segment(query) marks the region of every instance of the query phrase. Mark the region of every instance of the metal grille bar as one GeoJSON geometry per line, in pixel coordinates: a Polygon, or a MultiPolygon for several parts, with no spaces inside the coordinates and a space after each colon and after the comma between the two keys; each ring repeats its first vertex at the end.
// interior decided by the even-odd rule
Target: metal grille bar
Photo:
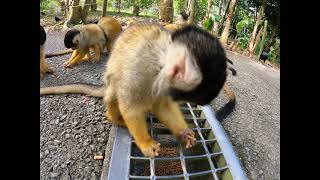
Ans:
{"type": "Polygon", "coordinates": [[[246,180],[247,178],[241,166],[239,161],[234,152],[231,145],[220,124],[215,118],[215,114],[210,106],[205,106],[201,107],[189,104],[185,104],[181,109],[185,117],[189,127],[195,132],[197,141],[195,146],[189,149],[185,149],[174,137],[167,128],[161,125],[155,116],[149,114],[148,119],[150,127],[150,133],[151,137],[161,143],[161,151],[158,157],[152,158],[144,157],[133,141],[127,130],[119,127],[116,135],[113,149],[108,177],[109,180],[123,180],[144,179],[148,180],[167,179],[176,179],[195,180],[193,179],[210,180],[227,180],[231,179],[238,180],[246,180]]]}

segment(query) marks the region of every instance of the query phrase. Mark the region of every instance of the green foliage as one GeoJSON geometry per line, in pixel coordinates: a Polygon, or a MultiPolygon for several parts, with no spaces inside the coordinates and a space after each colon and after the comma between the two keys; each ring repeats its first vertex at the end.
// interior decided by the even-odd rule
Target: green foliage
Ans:
{"type": "Polygon", "coordinates": [[[175,15],[179,14],[182,10],[184,10],[185,1],[187,0],[174,0],[173,3],[174,9],[174,13],[175,15]]]}
{"type": "Polygon", "coordinates": [[[220,22],[222,18],[219,14],[218,16],[218,11],[219,7],[214,5],[213,4],[210,16],[211,17],[213,21],[218,22],[220,22]]]}
{"type": "Polygon", "coordinates": [[[270,47],[269,58],[270,62],[277,64],[280,64],[280,40],[278,39],[276,39],[276,41],[273,46],[270,47]]]}
{"type": "Polygon", "coordinates": [[[60,12],[60,5],[58,1],[59,0],[42,0],[40,3],[40,11],[45,12],[50,14],[54,14],[55,13],[60,12]]]}
{"type": "Polygon", "coordinates": [[[245,16],[247,17],[245,17],[240,21],[236,24],[237,35],[239,36],[239,34],[243,32],[244,28],[248,29],[246,30],[249,31],[247,30],[252,31],[253,29],[254,23],[254,19],[251,17],[245,16]]]}
{"type": "Polygon", "coordinates": [[[238,43],[238,47],[242,50],[246,49],[249,43],[250,38],[247,36],[241,36],[243,37],[238,37],[237,39],[238,43]]]}
{"type": "Polygon", "coordinates": [[[213,20],[210,18],[208,18],[204,23],[204,29],[208,31],[210,31],[212,28],[213,24],[213,20]]]}
{"type": "Polygon", "coordinates": [[[202,20],[206,14],[207,8],[207,0],[196,0],[195,7],[195,17],[194,19],[195,23],[196,23],[202,20]]]}

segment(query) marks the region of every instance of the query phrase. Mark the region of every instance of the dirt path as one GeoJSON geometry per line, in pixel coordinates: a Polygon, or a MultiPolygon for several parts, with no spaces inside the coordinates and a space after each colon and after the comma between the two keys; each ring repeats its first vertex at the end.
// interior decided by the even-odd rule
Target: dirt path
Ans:
{"type": "MultiPolygon", "coordinates": [[[[280,70],[264,66],[260,63],[249,59],[241,55],[237,55],[231,52],[227,52],[228,57],[234,62],[234,67],[237,71],[237,76],[228,76],[228,83],[231,89],[236,93],[237,101],[235,108],[231,113],[222,119],[222,124],[230,139],[250,179],[280,179],[280,70]]],[[[222,93],[213,103],[214,108],[217,112],[227,101],[226,96],[222,93]]]]}
{"type": "MultiPolygon", "coordinates": [[[[250,179],[280,179],[280,71],[266,67],[256,62],[250,60],[244,57],[228,53],[229,58],[233,60],[238,73],[235,77],[229,76],[228,81],[231,89],[235,91],[237,98],[237,103],[235,108],[231,113],[222,119],[222,123],[234,146],[236,152],[245,168],[250,179]]],[[[97,179],[100,177],[102,161],[93,160],[93,156],[99,154],[104,154],[110,128],[110,124],[105,121],[101,99],[93,98],[86,99],[80,95],[60,95],[58,96],[48,96],[40,98],[40,106],[41,110],[40,115],[40,151],[41,179],[97,179]]],[[[41,87],[74,83],[80,82],[87,83],[102,84],[101,78],[106,60],[105,55],[98,64],[84,63],[67,70],[62,67],[63,62],[71,55],[52,58],[48,60],[49,65],[55,70],[55,76],[49,75],[44,78],[41,82],[41,87]]],[[[49,34],[46,46],[46,52],[51,52],[63,49],[63,33],[58,33],[54,32],[49,34]]],[[[217,112],[227,101],[226,96],[222,93],[213,103],[213,107],[217,112]]]]}

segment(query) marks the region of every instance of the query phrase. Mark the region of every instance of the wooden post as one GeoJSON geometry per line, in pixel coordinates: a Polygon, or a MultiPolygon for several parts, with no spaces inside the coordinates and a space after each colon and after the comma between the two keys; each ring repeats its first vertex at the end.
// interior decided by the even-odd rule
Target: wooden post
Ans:
{"type": "Polygon", "coordinates": [[[260,60],[260,57],[264,48],[262,47],[264,47],[265,39],[267,31],[267,25],[268,21],[266,19],[264,23],[264,28],[262,36],[262,40],[261,40],[259,52],[257,58],[257,60],[260,60]]]}
{"type": "Polygon", "coordinates": [[[106,16],[107,10],[107,0],[104,0],[103,3],[103,8],[102,17],[106,16]]]}

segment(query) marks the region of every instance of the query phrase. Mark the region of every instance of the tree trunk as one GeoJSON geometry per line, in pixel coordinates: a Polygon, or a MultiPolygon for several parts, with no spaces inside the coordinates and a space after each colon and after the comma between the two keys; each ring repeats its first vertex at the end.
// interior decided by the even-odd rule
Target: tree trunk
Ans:
{"type": "Polygon", "coordinates": [[[107,8],[107,0],[104,0],[103,3],[103,8],[102,17],[106,16],[107,8]]]}
{"type": "Polygon", "coordinates": [[[248,49],[250,54],[252,54],[254,50],[254,44],[255,40],[258,27],[260,25],[261,21],[261,20],[264,16],[264,13],[266,4],[266,0],[264,0],[262,5],[259,11],[259,14],[258,14],[254,28],[250,38],[249,44],[249,48],[248,49]]]}
{"type": "Polygon", "coordinates": [[[254,44],[253,51],[254,53],[254,49],[255,50],[257,45],[259,42],[262,32],[264,27],[262,26],[259,31],[255,41],[254,44]]]}
{"type": "Polygon", "coordinates": [[[262,39],[260,45],[260,49],[257,57],[258,61],[260,59],[260,55],[261,55],[264,48],[265,39],[267,31],[267,25],[268,21],[266,20],[265,19],[263,32],[262,36],[262,39]]]}
{"type": "Polygon", "coordinates": [[[222,45],[226,46],[227,45],[228,35],[229,37],[229,32],[230,28],[233,15],[233,12],[236,6],[237,0],[231,0],[231,1],[228,13],[227,15],[226,24],[222,34],[220,40],[222,44],[222,45]]]}
{"type": "Polygon", "coordinates": [[[90,3],[91,5],[91,0],[85,0],[83,8],[81,12],[81,17],[82,23],[86,23],[86,19],[88,15],[89,11],[89,10],[91,6],[90,3]]]}
{"type": "Polygon", "coordinates": [[[69,6],[72,5],[70,1],[71,0],[65,0],[63,1],[65,5],[64,8],[64,12],[63,10],[65,18],[67,18],[70,13],[70,9],[69,6]]]}
{"type": "Polygon", "coordinates": [[[169,23],[173,22],[173,0],[160,0],[160,4],[159,19],[162,21],[167,22],[171,22],[169,23]]]}
{"type": "Polygon", "coordinates": [[[223,15],[223,17],[220,22],[218,28],[217,34],[221,33],[222,29],[223,29],[224,23],[225,22],[227,13],[230,6],[231,0],[228,0],[228,1],[223,12],[224,12],[223,15]]]}
{"type": "MultiPolygon", "coordinates": [[[[208,5],[207,10],[204,20],[204,21],[208,19],[210,17],[212,6],[212,0],[208,0],[208,4],[207,7],[208,5]]],[[[221,1],[223,0],[219,0],[221,1]]]]}
{"type": "Polygon", "coordinates": [[[271,46],[275,36],[276,32],[276,26],[273,30],[271,35],[270,38],[268,45],[267,44],[266,49],[270,49],[270,45],[271,46]]]}
{"type": "Polygon", "coordinates": [[[189,15],[188,22],[190,24],[192,24],[194,21],[195,10],[196,0],[190,0],[188,1],[188,5],[187,14],[189,15]]]}
{"type": "Polygon", "coordinates": [[[67,21],[65,22],[65,26],[69,27],[73,27],[72,26],[79,23],[81,19],[81,11],[82,9],[80,5],[79,7],[79,4],[80,0],[71,0],[70,2],[71,6],[69,8],[69,15],[68,15],[69,17],[67,21]]]}
{"type": "Polygon", "coordinates": [[[97,10],[97,6],[96,2],[97,4],[96,0],[92,0],[91,11],[92,12],[98,11],[97,10]]]}
{"type": "Polygon", "coordinates": [[[133,14],[136,14],[134,15],[139,16],[140,9],[138,5],[134,5],[133,10],[133,14]]]}
{"type": "MultiPolygon", "coordinates": [[[[214,21],[213,27],[212,31],[216,33],[217,33],[218,28],[219,26],[219,22],[218,21],[214,21]]],[[[219,3],[218,15],[221,16],[222,2],[222,0],[220,0],[219,3]]]]}

